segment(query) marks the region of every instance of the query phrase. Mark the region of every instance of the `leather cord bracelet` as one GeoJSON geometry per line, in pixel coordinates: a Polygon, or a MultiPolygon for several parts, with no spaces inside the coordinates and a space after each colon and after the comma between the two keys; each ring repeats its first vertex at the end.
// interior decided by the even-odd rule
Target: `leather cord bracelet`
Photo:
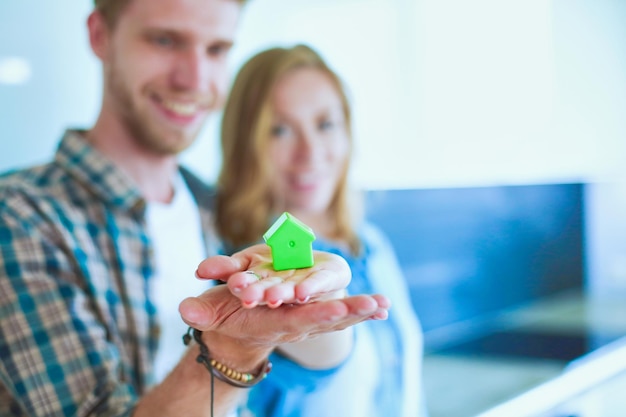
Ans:
{"type": "Polygon", "coordinates": [[[200,349],[200,353],[196,359],[197,362],[203,364],[212,375],[229,385],[241,388],[249,388],[257,384],[265,378],[272,368],[272,363],[266,358],[261,366],[259,373],[255,375],[250,373],[239,372],[225,365],[210,357],[210,353],[207,346],[202,340],[202,331],[189,327],[188,331],[183,337],[183,341],[185,345],[189,345],[192,339],[198,343],[200,349]]]}

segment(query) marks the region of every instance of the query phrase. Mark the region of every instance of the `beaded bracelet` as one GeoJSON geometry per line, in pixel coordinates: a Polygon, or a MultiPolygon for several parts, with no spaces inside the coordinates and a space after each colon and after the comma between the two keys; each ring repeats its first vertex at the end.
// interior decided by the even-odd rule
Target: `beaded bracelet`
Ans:
{"type": "Polygon", "coordinates": [[[183,337],[183,341],[185,345],[189,345],[192,337],[189,333],[193,332],[193,338],[198,344],[200,348],[200,354],[197,356],[196,361],[203,364],[211,374],[229,385],[242,388],[249,388],[255,385],[265,378],[272,368],[272,364],[267,358],[260,367],[261,371],[256,375],[249,373],[238,372],[210,357],[210,353],[207,346],[201,339],[202,331],[189,327],[188,331],[183,337]]]}

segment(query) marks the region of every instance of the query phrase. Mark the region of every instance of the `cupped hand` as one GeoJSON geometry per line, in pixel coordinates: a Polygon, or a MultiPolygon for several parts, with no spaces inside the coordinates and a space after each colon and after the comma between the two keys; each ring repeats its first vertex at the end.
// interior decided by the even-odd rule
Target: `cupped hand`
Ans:
{"type": "Polygon", "coordinates": [[[210,289],[198,297],[187,298],[178,307],[183,319],[188,325],[204,332],[212,350],[219,350],[218,357],[231,356],[235,363],[239,363],[242,357],[258,358],[268,354],[274,348],[285,343],[301,341],[316,335],[343,329],[368,319],[383,320],[387,318],[390,302],[386,297],[379,295],[357,295],[340,299],[319,301],[303,304],[282,305],[276,308],[262,306],[252,309],[243,308],[239,299],[234,296],[226,286],[220,285],[210,289]]]}
{"type": "Polygon", "coordinates": [[[199,266],[196,272],[197,277],[203,279],[215,279],[226,281],[229,289],[239,299],[245,308],[252,308],[258,305],[266,305],[272,308],[276,308],[283,304],[302,303],[323,299],[336,298],[343,298],[345,289],[351,280],[351,272],[345,260],[339,256],[325,252],[313,251],[314,257],[314,265],[309,268],[278,271],[273,270],[270,247],[264,244],[260,244],[248,248],[231,256],[217,256],[206,259],[199,266]]]}

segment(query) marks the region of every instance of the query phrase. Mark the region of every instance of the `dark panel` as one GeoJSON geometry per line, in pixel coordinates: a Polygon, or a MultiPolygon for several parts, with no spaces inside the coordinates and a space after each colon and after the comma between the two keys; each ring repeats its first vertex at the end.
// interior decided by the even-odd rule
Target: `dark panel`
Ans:
{"type": "Polygon", "coordinates": [[[394,246],[410,286],[412,301],[426,331],[467,319],[471,319],[566,289],[582,288],[584,272],[583,241],[583,184],[548,184],[535,185],[464,188],[369,191],[366,195],[367,217],[387,233],[394,246]]]}
{"type": "Polygon", "coordinates": [[[466,341],[457,345],[438,351],[438,354],[457,354],[496,357],[513,357],[549,359],[558,360],[565,362],[569,362],[593,351],[599,347],[619,339],[621,335],[611,334],[603,335],[602,342],[598,343],[598,334],[565,334],[517,331],[502,331],[494,332],[472,340],[466,341]]]}

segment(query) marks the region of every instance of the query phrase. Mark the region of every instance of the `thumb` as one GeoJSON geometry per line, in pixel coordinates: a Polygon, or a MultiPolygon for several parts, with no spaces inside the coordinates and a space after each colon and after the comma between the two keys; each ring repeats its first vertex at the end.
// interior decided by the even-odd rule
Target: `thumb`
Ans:
{"type": "Polygon", "coordinates": [[[225,314],[230,315],[239,307],[240,301],[231,294],[225,285],[219,285],[206,291],[200,297],[190,297],[183,300],[179,306],[179,312],[184,322],[188,325],[202,331],[207,331],[214,328],[225,314]]]}

